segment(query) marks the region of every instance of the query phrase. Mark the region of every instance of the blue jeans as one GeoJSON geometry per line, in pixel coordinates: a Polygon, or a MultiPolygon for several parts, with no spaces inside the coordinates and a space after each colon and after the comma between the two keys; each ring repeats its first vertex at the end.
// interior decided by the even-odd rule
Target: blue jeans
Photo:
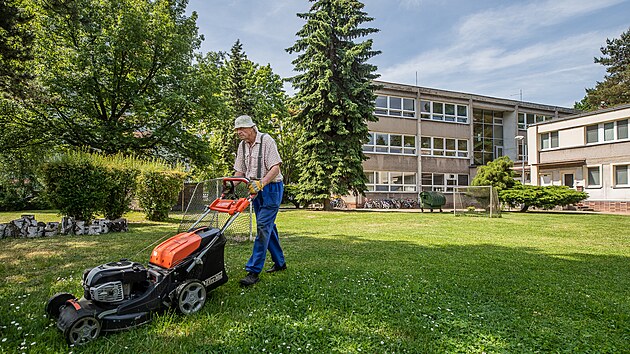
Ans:
{"type": "Polygon", "coordinates": [[[270,252],[273,262],[279,266],[285,265],[285,260],[283,252],[279,242],[279,238],[275,220],[278,213],[283,194],[284,187],[282,182],[267,184],[252,202],[256,217],[257,233],[254,243],[252,255],[246,265],[246,271],[254,273],[260,273],[264,266],[267,250],[270,252]]]}

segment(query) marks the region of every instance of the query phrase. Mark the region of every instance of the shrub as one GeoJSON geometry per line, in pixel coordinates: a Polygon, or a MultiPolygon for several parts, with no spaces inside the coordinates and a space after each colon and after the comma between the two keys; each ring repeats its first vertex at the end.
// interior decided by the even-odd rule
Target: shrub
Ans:
{"type": "Polygon", "coordinates": [[[95,164],[100,165],[106,169],[107,181],[106,180],[107,195],[100,210],[105,217],[111,220],[121,218],[125,212],[130,211],[130,205],[136,191],[138,178],[143,161],[136,158],[120,154],[112,155],[90,154],[90,158],[95,164]]]}
{"type": "Polygon", "coordinates": [[[520,205],[522,212],[527,211],[530,206],[547,210],[559,206],[574,204],[588,198],[588,194],[584,192],[579,192],[564,186],[538,186],[522,185],[518,184],[515,188],[499,191],[499,199],[511,206],[516,206],[520,205]]]}
{"type": "Polygon", "coordinates": [[[61,213],[79,220],[89,221],[93,219],[96,213],[101,210],[108,193],[107,178],[107,170],[103,167],[94,164],[86,154],[74,153],[69,153],[56,156],[44,164],[41,171],[42,180],[44,184],[46,197],[54,208],[59,209],[61,213]]]}
{"type": "Polygon", "coordinates": [[[135,193],[139,174],[139,170],[135,169],[128,169],[111,167],[107,169],[107,189],[108,191],[106,199],[102,208],[102,212],[105,218],[112,220],[120,218],[124,215],[123,214],[130,210],[130,205],[135,193]]]}
{"type": "Polygon", "coordinates": [[[184,172],[176,170],[153,170],[150,169],[142,171],[140,176],[137,195],[140,205],[143,209],[148,220],[157,221],[163,221],[167,219],[169,212],[173,205],[177,203],[178,195],[181,189],[186,175],[184,172]]]}
{"type": "Polygon", "coordinates": [[[43,161],[45,153],[31,149],[21,149],[23,150],[7,151],[0,152],[0,211],[10,211],[32,209],[41,209],[49,207],[45,201],[40,195],[43,187],[36,178],[36,171],[41,165],[43,161]]]}

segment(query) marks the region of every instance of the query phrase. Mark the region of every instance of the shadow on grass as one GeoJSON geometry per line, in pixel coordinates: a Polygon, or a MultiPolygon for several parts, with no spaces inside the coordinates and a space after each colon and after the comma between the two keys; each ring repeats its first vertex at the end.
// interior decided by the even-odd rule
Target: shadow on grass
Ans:
{"type": "MultiPolygon", "coordinates": [[[[243,290],[236,281],[244,274],[242,267],[251,253],[251,243],[227,245],[226,264],[231,281],[211,294],[201,313],[188,317],[165,314],[149,325],[134,330],[111,335],[84,348],[85,352],[143,352],[158,347],[165,352],[215,352],[219,353],[312,351],[317,352],[439,352],[624,352],[630,339],[630,261],[629,257],[582,254],[545,254],[534,248],[513,248],[490,244],[428,246],[402,241],[377,241],[345,235],[323,238],[303,233],[282,238],[290,269],[274,275],[263,274],[261,283],[243,290]]],[[[27,248],[11,242],[2,243],[0,272],[6,280],[0,287],[0,299],[3,304],[22,302],[21,309],[10,308],[0,316],[0,325],[10,326],[1,349],[12,351],[25,339],[54,351],[64,351],[63,337],[41,316],[44,302],[50,294],[61,290],[80,294],[80,275],[84,268],[109,261],[158,239],[160,233],[172,234],[173,226],[151,226],[131,233],[90,239],[79,238],[36,240],[27,248]],[[11,327],[10,320],[23,325],[21,332],[11,327]]],[[[148,259],[149,250],[135,260],[148,259]]]]}

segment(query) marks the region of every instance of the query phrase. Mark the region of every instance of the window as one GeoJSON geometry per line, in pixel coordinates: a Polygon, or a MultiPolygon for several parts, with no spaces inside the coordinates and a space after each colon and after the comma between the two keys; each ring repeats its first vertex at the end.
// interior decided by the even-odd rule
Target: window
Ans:
{"type": "Polygon", "coordinates": [[[614,140],[614,122],[609,122],[611,123],[605,123],[604,126],[604,141],[610,141],[614,140]]]}
{"type": "Polygon", "coordinates": [[[395,154],[416,155],[416,140],[415,136],[370,132],[369,135],[369,141],[363,145],[363,152],[369,152],[395,154]]]}
{"type": "Polygon", "coordinates": [[[598,136],[598,125],[591,125],[586,127],[586,143],[595,143],[599,141],[598,136]]]}
{"type": "Polygon", "coordinates": [[[540,140],[541,138],[540,144],[540,148],[542,149],[546,149],[550,148],[550,140],[549,133],[545,133],[540,135],[540,140]]]}
{"type": "Polygon", "coordinates": [[[407,98],[396,97],[386,96],[377,96],[375,103],[375,114],[384,115],[412,118],[416,118],[415,107],[415,99],[407,98]]]}
{"type": "Polygon", "coordinates": [[[556,148],[559,147],[559,134],[556,130],[556,132],[552,132],[550,133],[551,137],[551,146],[552,148],[556,148]]]}
{"type": "Polygon", "coordinates": [[[556,131],[554,132],[547,133],[543,133],[540,135],[541,141],[541,149],[555,148],[559,147],[559,141],[558,132],[556,131]]]}
{"type": "Polygon", "coordinates": [[[504,146],[503,135],[503,112],[479,109],[473,109],[473,116],[473,164],[478,165],[483,165],[499,157],[502,152],[502,147],[504,146]]]}
{"type": "Polygon", "coordinates": [[[417,192],[416,181],[416,173],[406,172],[369,171],[365,172],[368,181],[367,185],[368,191],[375,192],[417,192]]]}
{"type": "Polygon", "coordinates": [[[546,174],[540,174],[540,185],[543,186],[547,186],[552,185],[552,175],[548,173],[544,173],[546,174]]]}
{"type": "Polygon", "coordinates": [[[518,116],[518,129],[521,130],[526,130],[528,126],[533,124],[536,123],[547,121],[553,119],[553,116],[549,116],[529,113],[519,113],[518,116]]]}
{"type": "Polygon", "coordinates": [[[429,119],[448,122],[459,123],[468,123],[468,106],[449,103],[426,101],[421,101],[421,119],[429,119]]]}
{"type": "Polygon", "coordinates": [[[627,119],[625,120],[617,121],[617,139],[628,139],[628,121],[627,119]]]}
{"type": "Polygon", "coordinates": [[[449,193],[454,191],[454,188],[460,186],[468,186],[469,182],[469,176],[466,174],[454,174],[446,173],[448,174],[438,173],[422,173],[422,191],[437,191],[449,193]]]}
{"type": "Polygon", "coordinates": [[[429,156],[441,156],[451,157],[468,158],[468,142],[467,140],[451,138],[433,137],[422,136],[421,139],[421,154],[429,156]]]}
{"type": "Polygon", "coordinates": [[[613,182],[614,186],[625,187],[626,187],[630,186],[629,178],[630,166],[630,165],[614,165],[613,170],[614,168],[614,180],[613,182]]]}
{"type": "Polygon", "coordinates": [[[628,119],[591,125],[586,127],[586,144],[601,142],[608,142],[628,139],[628,119]]]}
{"type": "Polygon", "coordinates": [[[600,172],[600,168],[601,167],[598,166],[594,167],[587,167],[587,187],[600,187],[601,185],[600,172]]]}

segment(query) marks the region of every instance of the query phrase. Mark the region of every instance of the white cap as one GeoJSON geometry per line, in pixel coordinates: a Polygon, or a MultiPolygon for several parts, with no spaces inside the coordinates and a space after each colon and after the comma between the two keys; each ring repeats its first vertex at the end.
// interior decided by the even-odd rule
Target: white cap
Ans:
{"type": "Polygon", "coordinates": [[[235,120],[234,128],[236,129],[241,128],[250,128],[256,125],[255,124],[254,122],[253,122],[251,117],[247,115],[242,115],[238,117],[235,120]]]}

